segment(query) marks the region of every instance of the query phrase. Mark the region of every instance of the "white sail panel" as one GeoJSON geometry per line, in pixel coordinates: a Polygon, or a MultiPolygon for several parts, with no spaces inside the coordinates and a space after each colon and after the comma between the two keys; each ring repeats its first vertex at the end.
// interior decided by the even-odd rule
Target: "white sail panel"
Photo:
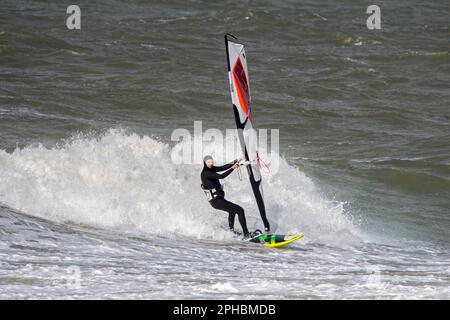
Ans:
{"type": "Polygon", "coordinates": [[[257,137],[255,132],[253,129],[253,121],[251,117],[251,100],[247,61],[244,46],[240,44],[230,41],[228,41],[228,47],[230,67],[229,75],[231,95],[233,104],[238,108],[240,122],[242,126],[245,148],[247,151],[249,161],[251,165],[255,180],[258,181],[261,179],[261,175],[257,161],[257,137]]]}

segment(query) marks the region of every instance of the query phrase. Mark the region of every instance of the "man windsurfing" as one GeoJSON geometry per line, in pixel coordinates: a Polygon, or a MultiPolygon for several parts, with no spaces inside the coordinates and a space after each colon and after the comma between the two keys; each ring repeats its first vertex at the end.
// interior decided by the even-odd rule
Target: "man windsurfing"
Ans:
{"type": "Polygon", "coordinates": [[[235,216],[237,215],[245,238],[249,238],[253,235],[248,230],[244,210],[242,207],[225,199],[225,195],[222,184],[220,183],[220,179],[223,179],[230,175],[233,171],[238,168],[240,159],[237,159],[229,163],[222,166],[215,166],[212,156],[208,155],[203,158],[203,169],[201,173],[202,188],[204,191],[212,207],[218,210],[229,212],[228,221],[230,230],[239,235],[234,229],[235,216]]]}

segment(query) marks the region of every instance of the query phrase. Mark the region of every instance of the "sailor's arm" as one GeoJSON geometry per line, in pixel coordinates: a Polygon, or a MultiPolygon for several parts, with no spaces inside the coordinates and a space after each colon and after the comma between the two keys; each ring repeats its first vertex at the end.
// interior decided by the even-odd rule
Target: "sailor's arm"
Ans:
{"type": "Polygon", "coordinates": [[[206,173],[206,177],[212,179],[223,179],[225,178],[232,173],[234,169],[238,167],[238,165],[236,164],[232,164],[232,167],[226,171],[222,173],[218,173],[209,171],[206,173]]]}
{"type": "Polygon", "coordinates": [[[222,166],[214,166],[214,171],[217,172],[223,171],[228,169],[232,167],[232,166],[240,161],[240,159],[236,159],[231,162],[222,166]]]}

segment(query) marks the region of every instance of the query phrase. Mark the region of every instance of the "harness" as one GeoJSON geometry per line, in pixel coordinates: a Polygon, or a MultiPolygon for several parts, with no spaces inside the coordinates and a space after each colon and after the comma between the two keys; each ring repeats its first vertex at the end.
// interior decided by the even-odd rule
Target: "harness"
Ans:
{"type": "Polygon", "coordinates": [[[208,189],[203,186],[203,184],[201,184],[201,187],[204,192],[206,196],[208,201],[210,201],[218,197],[223,197],[224,193],[223,191],[223,187],[221,184],[219,188],[214,188],[208,189]]]}

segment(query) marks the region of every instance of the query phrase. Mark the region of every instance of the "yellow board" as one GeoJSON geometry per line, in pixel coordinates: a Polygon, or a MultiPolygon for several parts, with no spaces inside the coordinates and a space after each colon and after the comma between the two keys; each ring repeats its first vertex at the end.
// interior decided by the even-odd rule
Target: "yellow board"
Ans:
{"type": "Polygon", "coordinates": [[[264,246],[270,248],[280,247],[288,244],[298,240],[304,237],[304,235],[302,234],[281,242],[273,243],[265,243],[264,246]]]}

